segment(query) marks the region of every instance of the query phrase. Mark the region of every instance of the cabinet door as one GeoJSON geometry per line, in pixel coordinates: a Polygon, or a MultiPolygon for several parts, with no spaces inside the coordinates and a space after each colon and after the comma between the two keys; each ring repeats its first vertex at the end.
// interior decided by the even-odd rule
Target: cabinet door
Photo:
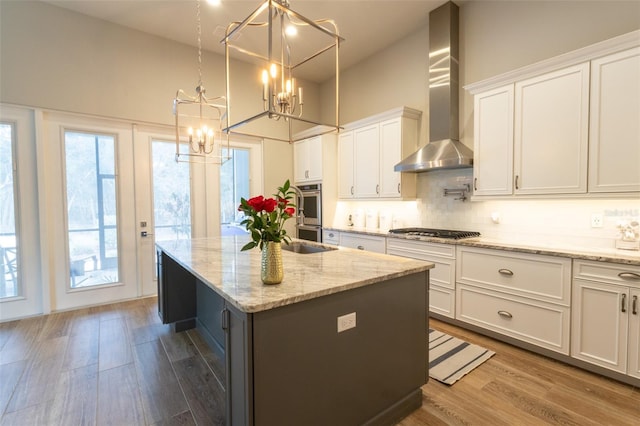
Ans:
{"type": "Polygon", "coordinates": [[[587,172],[588,116],[589,100],[589,64],[585,63],[516,83],[515,88],[514,185],[516,194],[586,193],[587,172]]]}
{"type": "Polygon", "coordinates": [[[640,378],[640,289],[631,289],[630,297],[631,295],[629,325],[629,338],[628,353],[629,359],[628,374],[633,377],[640,378]]]}
{"type": "Polygon", "coordinates": [[[640,47],[626,51],[594,60],[591,65],[592,78],[591,89],[589,169],[589,192],[609,192],[640,191],[640,47]]]}
{"type": "Polygon", "coordinates": [[[339,135],[338,146],[338,198],[354,198],[354,135],[352,130],[339,135]]]}
{"type": "Polygon", "coordinates": [[[626,373],[627,367],[627,349],[628,317],[627,312],[623,312],[622,306],[623,298],[628,306],[628,287],[578,279],[574,279],[573,286],[571,348],[571,356],[622,373],[626,373]]]}
{"type": "Polygon", "coordinates": [[[380,191],[379,172],[380,168],[379,135],[379,123],[354,130],[354,170],[355,168],[354,178],[355,198],[378,198],[380,191]]]}
{"type": "Polygon", "coordinates": [[[509,195],[513,193],[513,147],[514,87],[511,83],[510,85],[476,95],[474,99],[474,184],[474,195],[509,195]]]}
{"type": "Polygon", "coordinates": [[[322,180],[322,166],[323,162],[322,147],[322,136],[317,136],[307,140],[308,150],[307,165],[307,177],[309,181],[318,181],[322,180]]]}
{"type": "Polygon", "coordinates": [[[303,140],[302,141],[296,142],[293,147],[294,153],[294,182],[305,182],[308,180],[309,164],[309,140],[303,140]]]}
{"type": "Polygon", "coordinates": [[[402,122],[401,118],[394,118],[380,123],[380,190],[379,196],[389,198],[399,198],[401,195],[401,172],[394,172],[394,166],[402,160],[402,122]]]}

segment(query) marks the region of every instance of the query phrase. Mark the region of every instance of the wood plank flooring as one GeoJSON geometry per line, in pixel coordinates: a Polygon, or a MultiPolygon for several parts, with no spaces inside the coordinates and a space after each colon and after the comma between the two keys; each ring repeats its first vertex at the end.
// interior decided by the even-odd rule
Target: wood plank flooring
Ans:
{"type": "MultiPolygon", "coordinates": [[[[194,330],[175,334],[158,320],[155,297],[33,318],[0,324],[0,425],[224,425],[224,400],[222,363],[194,330]]],[[[586,425],[640,425],[640,390],[432,319],[431,327],[496,351],[496,355],[454,385],[449,387],[431,379],[423,388],[423,407],[400,422],[399,426],[440,425],[528,425],[553,424],[586,425]]]]}

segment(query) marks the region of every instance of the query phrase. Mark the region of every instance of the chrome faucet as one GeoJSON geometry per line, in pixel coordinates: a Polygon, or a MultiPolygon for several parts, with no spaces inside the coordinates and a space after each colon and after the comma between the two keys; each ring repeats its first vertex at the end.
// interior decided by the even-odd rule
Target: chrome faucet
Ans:
{"type": "Polygon", "coordinates": [[[290,188],[293,189],[297,196],[299,201],[295,203],[298,209],[298,214],[296,217],[296,225],[300,226],[304,224],[304,196],[301,190],[297,187],[291,184],[290,188]]]}

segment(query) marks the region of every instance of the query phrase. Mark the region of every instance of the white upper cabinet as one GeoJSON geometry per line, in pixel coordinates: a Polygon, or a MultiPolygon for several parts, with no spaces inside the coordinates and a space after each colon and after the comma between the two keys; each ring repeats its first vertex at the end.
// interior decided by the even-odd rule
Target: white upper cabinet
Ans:
{"type": "Polygon", "coordinates": [[[639,30],[464,87],[474,95],[474,197],[550,196],[640,192],[640,34],[639,30]]]}
{"type": "Polygon", "coordinates": [[[589,179],[589,192],[615,192],[640,191],[640,47],[593,60],[591,64],[591,102],[590,125],[589,179]]]}
{"type": "Polygon", "coordinates": [[[353,198],[355,194],[354,181],[354,131],[347,131],[340,134],[338,138],[338,198],[346,199],[347,198],[353,198]]]}
{"type": "Polygon", "coordinates": [[[587,168],[589,93],[589,63],[584,63],[515,83],[514,188],[517,194],[586,193],[587,168]]]}
{"type": "Polygon", "coordinates": [[[296,183],[316,182],[322,180],[322,168],[323,164],[322,151],[322,136],[316,136],[311,138],[299,141],[294,143],[294,179],[296,183]]]}
{"type": "Polygon", "coordinates": [[[380,146],[379,123],[361,128],[354,129],[354,166],[355,198],[374,198],[379,197],[380,151],[380,146]]]}
{"type": "Polygon", "coordinates": [[[380,171],[379,196],[385,198],[401,197],[401,180],[402,174],[394,171],[395,164],[402,160],[402,143],[403,137],[402,118],[395,118],[381,122],[379,126],[380,136],[380,171]]]}
{"type": "Polygon", "coordinates": [[[508,85],[476,95],[474,99],[474,129],[475,133],[474,146],[474,195],[511,195],[513,191],[513,130],[514,108],[514,84],[508,85]]]}
{"type": "Polygon", "coordinates": [[[417,146],[420,111],[402,107],[344,126],[347,130],[339,136],[339,179],[339,198],[379,199],[413,199],[416,194],[416,173],[402,173],[394,171],[394,166],[406,156],[414,152],[417,146]]]}

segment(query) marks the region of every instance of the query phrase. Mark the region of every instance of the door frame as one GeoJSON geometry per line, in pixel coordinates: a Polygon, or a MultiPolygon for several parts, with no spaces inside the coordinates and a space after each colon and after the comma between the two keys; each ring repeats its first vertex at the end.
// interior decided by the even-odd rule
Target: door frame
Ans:
{"type": "Polygon", "coordinates": [[[119,121],[55,112],[44,112],[42,137],[45,141],[42,162],[45,166],[43,173],[46,177],[38,192],[46,191],[47,197],[44,203],[47,213],[43,220],[47,228],[46,243],[49,258],[50,306],[51,310],[64,310],[134,298],[140,295],[136,273],[137,265],[137,254],[135,236],[135,196],[134,185],[129,184],[134,178],[133,142],[131,125],[119,121]],[[115,168],[117,191],[118,229],[118,256],[119,274],[117,283],[72,289],[69,285],[68,228],[66,217],[66,183],[64,137],[65,131],[74,131],[115,136],[115,168]]]}

